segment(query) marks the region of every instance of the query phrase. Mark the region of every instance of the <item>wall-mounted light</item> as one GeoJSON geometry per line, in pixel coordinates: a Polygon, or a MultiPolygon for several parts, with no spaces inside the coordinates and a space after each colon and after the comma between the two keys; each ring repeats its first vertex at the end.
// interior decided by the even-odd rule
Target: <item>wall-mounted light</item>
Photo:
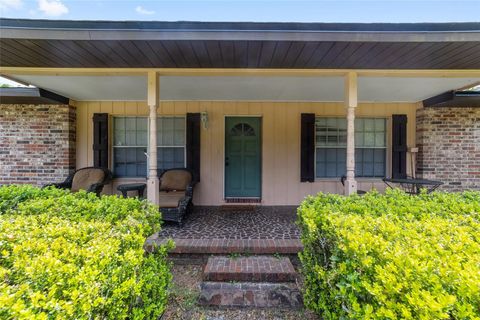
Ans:
{"type": "Polygon", "coordinates": [[[205,110],[204,112],[201,112],[201,122],[204,129],[207,129],[208,127],[208,114],[205,110]]]}

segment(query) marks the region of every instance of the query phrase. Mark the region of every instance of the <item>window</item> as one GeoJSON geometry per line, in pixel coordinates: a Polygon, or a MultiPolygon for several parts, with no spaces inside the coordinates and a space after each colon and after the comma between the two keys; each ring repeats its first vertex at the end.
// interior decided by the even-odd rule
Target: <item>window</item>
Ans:
{"type": "MultiPolygon", "coordinates": [[[[114,173],[116,177],[147,177],[147,159],[146,154],[148,147],[148,117],[114,117],[113,166],[114,173]]],[[[185,166],[185,117],[159,117],[157,120],[157,161],[159,175],[164,170],[169,168],[185,166]]]]}
{"type": "Polygon", "coordinates": [[[185,117],[162,117],[157,119],[157,165],[159,174],[165,169],[181,167],[185,167],[185,134],[186,130],[185,125],[185,117]]]}
{"type": "Polygon", "coordinates": [[[232,136],[255,136],[255,130],[248,124],[244,123],[240,123],[236,125],[231,129],[230,134],[232,136]]]}
{"type": "MultiPolygon", "coordinates": [[[[386,165],[386,120],[381,118],[356,118],[355,123],[355,175],[361,177],[381,177],[385,176],[386,165]]],[[[346,164],[347,121],[343,118],[316,118],[316,178],[333,177],[339,177],[345,174],[346,164]]]]}
{"type": "Polygon", "coordinates": [[[113,163],[113,169],[116,177],[131,177],[146,176],[147,170],[147,160],[145,155],[148,145],[148,122],[146,117],[115,117],[114,120],[113,163]]]}
{"type": "Polygon", "coordinates": [[[386,120],[377,118],[361,118],[355,120],[355,175],[361,177],[384,177],[386,170],[386,120]]]}

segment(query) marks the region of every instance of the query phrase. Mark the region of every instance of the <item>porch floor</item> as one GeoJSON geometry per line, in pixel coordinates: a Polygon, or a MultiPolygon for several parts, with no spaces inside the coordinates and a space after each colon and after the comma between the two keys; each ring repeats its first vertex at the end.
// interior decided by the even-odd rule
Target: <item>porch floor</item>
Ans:
{"type": "Polygon", "coordinates": [[[295,224],[296,214],[296,207],[265,207],[255,206],[250,208],[238,207],[240,208],[230,207],[226,208],[218,207],[196,207],[187,217],[182,228],[175,224],[165,223],[162,227],[159,237],[164,238],[201,239],[298,239],[300,235],[298,228],[295,224]]]}
{"type": "Polygon", "coordinates": [[[172,238],[177,245],[172,253],[211,254],[240,253],[263,254],[281,253],[288,254],[295,254],[302,249],[299,230],[295,223],[296,217],[296,207],[288,206],[268,207],[255,206],[251,207],[195,207],[186,218],[182,227],[171,223],[165,223],[160,232],[149,237],[146,244],[148,251],[152,245],[161,243],[172,238]]]}

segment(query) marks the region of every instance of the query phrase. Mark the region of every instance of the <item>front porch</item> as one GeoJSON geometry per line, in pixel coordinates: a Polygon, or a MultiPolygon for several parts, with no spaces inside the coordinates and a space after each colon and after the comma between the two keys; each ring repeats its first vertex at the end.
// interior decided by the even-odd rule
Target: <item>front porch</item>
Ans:
{"type": "Polygon", "coordinates": [[[8,142],[3,152],[10,154],[4,181],[39,182],[41,175],[57,179],[48,173],[68,161],[69,170],[92,166],[109,168],[113,173],[114,181],[102,191],[107,194],[118,193],[117,186],[128,183],[146,183],[148,200],[159,206],[160,175],[165,169],[184,167],[193,171],[196,182],[193,201],[196,205],[218,206],[251,200],[264,206],[297,205],[307,196],[322,192],[350,195],[358,190],[385,189],[381,178],[415,176],[415,156],[418,152],[418,174],[424,178],[448,181],[451,189],[478,188],[478,172],[470,164],[478,155],[475,111],[456,109],[441,119],[440,112],[427,110],[449,102],[461,90],[477,85],[480,80],[477,38],[470,25],[360,25],[211,23],[124,23],[119,31],[117,23],[57,22],[45,27],[44,21],[2,20],[9,37],[1,39],[3,63],[0,72],[4,76],[19,82],[36,86],[40,97],[28,97],[28,103],[56,103],[70,106],[59,120],[65,128],[51,128],[51,124],[37,121],[58,114],[53,107],[24,108],[25,97],[7,98],[9,104],[2,126],[22,137],[8,142]],[[35,118],[24,137],[16,128],[28,118],[35,118]],[[466,134],[451,132],[455,139],[444,139],[445,128],[462,129],[466,134]],[[48,158],[64,153],[68,156],[55,163],[48,158]],[[443,154],[436,149],[451,149],[459,145],[457,150],[443,154]],[[58,153],[59,141],[65,141],[63,151],[58,153]],[[453,161],[459,170],[451,171],[448,167],[453,161]],[[47,52],[54,58],[45,60],[43,52],[47,52]],[[18,120],[9,114],[25,114],[18,120]],[[42,150],[42,155],[32,154],[32,150],[42,150]],[[49,140],[42,134],[49,128],[49,140]],[[344,185],[340,184],[341,176],[346,176],[344,185]],[[36,38],[27,39],[33,30],[36,38]]]}
{"type": "Polygon", "coordinates": [[[292,206],[251,206],[245,207],[195,207],[185,220],[183,227],[173,224],[164,224],[161,231],[148,238],[146,244],[147,250],[152,250],[154,245],[162,243],[172,238],[176,246],[170,254],[177,259],[180,255],[184,257],[196,259],[198,258],[202,261],[211,254],[273,254],[294,255],[302,249],[299,230],[295,223],[296,217],[296,208],[292,206]]]}

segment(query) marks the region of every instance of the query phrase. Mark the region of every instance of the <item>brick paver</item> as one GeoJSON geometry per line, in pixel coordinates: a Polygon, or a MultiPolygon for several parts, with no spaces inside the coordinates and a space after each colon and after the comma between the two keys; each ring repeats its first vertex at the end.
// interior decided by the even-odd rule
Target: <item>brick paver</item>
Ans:
{"type": "MultiPolygon", "coordinates": [[[[228,254],[232,253],[247,254],[255,254],[259,255],[264,254],[296,254],[302,251],[303,247],[299,239],[174,239],[175,247],[170,253],[181,254],[228,254]]],[[[158,237],[158,233],[148,238],[145,244],[145,249],[149,252],[153,251],[155,246],[164,243],[167,239],[158,237]]]]}
{"type": "Polygon", "coordinates": [[[190,239],[285,239],[300,239],[300,232],[295,223],[296,217],[296,208],[289,206],[268,207],[262,206],[248,208],[202,207],[195,206],[192,211],[185,219],[183,226],[179,226],[173,223],[166,223],[162,225],[162,229],[159,234],[159,238],[190,239]]]}
{"type": "Polygon", "coordinates": [[[229,257],[218,256],[214,257],[210,257],[204,270],[204,281],[237,281],[260,282],[286,282],[295,281],[296,273],[294,268],[290,261],[287,257],[260,256],[242,257],[229,257]]]}
{"type": "Polygon", "coordinates": [[[201,290],[198,302],[201,305],[210,307],[225,308],[237,307],[238,308],[265,308],[288,309],[298,309],[303,307],[302,295],[294,283],[256,283],[246,282],[240,283],[218,282],[204,282],[200,284],[201,290]]]}

